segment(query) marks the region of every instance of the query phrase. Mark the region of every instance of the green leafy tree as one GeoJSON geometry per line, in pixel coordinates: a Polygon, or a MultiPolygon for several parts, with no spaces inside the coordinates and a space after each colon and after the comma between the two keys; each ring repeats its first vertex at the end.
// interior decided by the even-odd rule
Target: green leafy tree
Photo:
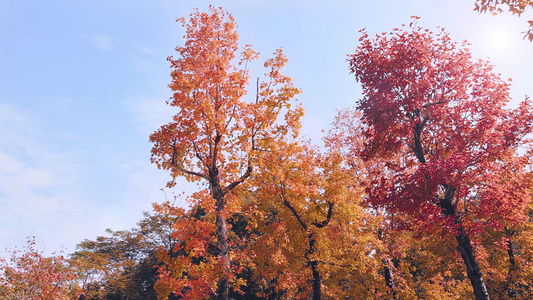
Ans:
{"type": "MultiPolygon", "coordinates": [[[[117,231],[107,230],[108,236],[100,236],[94,240],[85,240],[77,245],[77,251],[71,255],[71,263],[78,274],[78,279],[84,289],[84,299],[121,299],[158,299],[154,288],[157,278],[157,271],[158,261],[156,255],[156,251],[169,251],[175,246],[175,241],[171,238],[173,226],[176,220],[167,209],[166,213],[144,214],[144,218],[138,223],[138,227],[129,230],[117,231]]],[[[158,210],[171,207],[170,203],[164,203],[159,205],[154,205],[158,210]]]]}

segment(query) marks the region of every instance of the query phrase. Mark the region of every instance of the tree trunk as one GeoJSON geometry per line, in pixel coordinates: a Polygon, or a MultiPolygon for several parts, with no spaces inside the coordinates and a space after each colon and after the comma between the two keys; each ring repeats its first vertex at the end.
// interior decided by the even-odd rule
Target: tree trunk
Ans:
{"type": "MultiPolygon", "coordinates": [[[[307,224],[285,196],[284,189],[284,185],[282,181],[280,184],[280,189],[282,197],[282,202],[292,213],[298,221],[302,227],[308,234],[308,248],[305,254],[305,257],[307,261],[307,265],[311,267],[313,278],[313,286],[312,284],[313,291],[312,300],[321,300],[321,276],[318,270],[319,261],[318,261],[313,258],[313,254],[317,251],[316,246],[316,238],[314,233],[312,232],[307,224]]],[[[315,220],[312,224],[317,228],[322,228],[328,225],[331,219],[333,211],[334,203],[328,203],[328,212],[326,220],[319,222],[315,220]]]]}
{"type": "Polygon", "coordinates": [[[216,294],[218,299],[223,300],[229,300],[229,283],[228,276],[231,270],[231,263],[229,255],[229,247],[227,227],[226,217],[224,207],[224,194],[218,183],[216,184],[212,184],[212,195],[216,202],[216,221],[218,245],[220,251],[219,254],[219,258],[223,265],[223,273],[218,282],[216,294]]]}
{"type": "Polygon", "coordinates": [[[508,274],[511,278],[516,267],[514,252],[512,247],[512,243],[511,239],[510,239],[506,241],[507,251],[509,259],[509,269],[508,274]]]}
{"type": "Polygon", "coordinates": [[[390,289],[391,292],[393,297],[392,299],[397,299],[396,296],[396,286],[394,280],[393,267],[392,263],[390,259],[381,259],[384,264],[384,274],[386,286],[390,289]]]}
{"type": "Polygon", "coordinates": [[[509,261],[509,268],[508,275],[506,281],[505,289],[509,298],[514,298],[516,297],[516,293],[514,287],[514,282],[516,266],[515,258],[514,253],[512,246],[512,242],[509,236],[509,240],[506,241],[507,250],[509,261]]]}
{"type": "Polygon", "coordinates": [[[316,251],[316,240],[315,235],[311,232],[308,236],[309,241],[308,248],[306,255],[307,261],[308,259],[308,264],[311,268],[313,277],[313,283],[312,287],[313,289],[313,293],[312,300],[321,300],[321,278],[320,274],[318,270],[318,261],[311,259],[311,257],[316,251]]]}
{"type": "Polygon", "coordinates": [[[482,276],[479,266],[475,257],[475,253],[472,247],[468,234],[464,230],[461,224],[459,223],[460,226],[458,230],[458,234],[456,235],[456,239],[458,243],[458,249],[462,257],[467,269],[467,273],[473,288],[474,293],[476,300],[486,300],[490,299],[488,293],[487,289],[482,276]]]}
{"type": "Polygon", "coordinates": [[[453,217],[458,228],[455,236],[459,246],[457,248],[460,253],[467,270],[467,274],[471,282],[476,300],[489,300],[489,295],[476,259],[474,250],[473,250],[470,239],[467,232],[464,229],[461,221],[457,215],[457,211],[452,201],[456,190],[454,186],[442,185],[446,188],[444,198],[439,198],[439,205],[442,209],[442,213],[446,216],[453,217]]]}
{"type": "MultiPolygon", "coordinates": [[[[457,210],[452,201],[454,197],[456,189],[454,186],[450,186],[446,184],[441,184],[441,186],[445,188],[444,198],[436,198],[443,214],[454,218],[456,226],[458,224],[458,232],[456,235],[456,239],[458,243],[458,250],[462,257],[467,269],[467,273],[473,289],[476,300],[490,300],[489,295],[476,259],[468,234],[465,232],[461,222],[457,215],[457,210]]],[[[426,162],[421,140],[421,134],[427,119],[422,122],[416,123],[414,127],[414,143],[411,148],[421,164],[425,164],[426,162]]],[[[415,111],[414,115],[419,116],[420,111],[415,111]]]]}
{"type": "Polygon", "coordinates": [[[316,261],[311,261],[310,264],[312,270],[313,278],[313,295],[312,299],[315,300],[321,300],[321,278],[320,274],[318,270],[318,262],[316,261]]]}

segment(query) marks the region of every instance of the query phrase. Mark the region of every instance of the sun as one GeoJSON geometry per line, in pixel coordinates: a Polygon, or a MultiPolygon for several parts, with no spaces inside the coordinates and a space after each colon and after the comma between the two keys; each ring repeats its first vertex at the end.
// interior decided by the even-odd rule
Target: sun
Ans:
{"type": "Polygon", "coordinates": [[[501,28],[498,28],[489,33],[488,40],[488,45],[492,53],[493,52],[500,52],[498,53],[504,52],[510,49],[511,47],[512,42],[509,36],[509,35],[508,31],[501,28]]]}

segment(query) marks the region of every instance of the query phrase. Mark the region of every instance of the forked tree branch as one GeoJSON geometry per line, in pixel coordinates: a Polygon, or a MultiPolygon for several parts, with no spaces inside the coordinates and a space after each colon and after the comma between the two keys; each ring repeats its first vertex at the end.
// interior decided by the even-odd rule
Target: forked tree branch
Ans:
{"type": "MultiPolygon", "coordinates": [[[[177,158],[176,144],[176,140],[174,140],[173,150],[172,157],[172,164],[176,169],[189,175],[197,176],[207,180],[209,179],[208,177],[200,173],[188,170],[178,165],[177,158]]],[[[201,158],[199,157],[198,157],[199,159],[201,158]]]]}
{"type": "Polygon", "coordinates": [[[253,167],[252,169],[251,163],[249,163],[246,172],[240,178],[233,182],[229,185],[224,188],[222,192],[225,194],[231,191],[232,190],[247,179],[251,174],[253,167]]]}
{"type": "Polygon", "coordinates": [[[327,215],[326,220],[323,221],[319,223],[318,221],[314,221],[312,224],[316,226],[317,228],[321,228],[327,226],[331,219],[333,211],[334,203],[332,202],[328,202],[328,211],[327,215]]]}
{"type": "Polygon", "coordinates": [[[285,193],[285,186],[283,182],[280,182],[280,189],[282,198],[282,202],[293,214],[301,225],[304,230],[308,232],[309,232],[309,229],[306,223],[301,217],[294,207],[292,205],[287,199],[285,193]]]}

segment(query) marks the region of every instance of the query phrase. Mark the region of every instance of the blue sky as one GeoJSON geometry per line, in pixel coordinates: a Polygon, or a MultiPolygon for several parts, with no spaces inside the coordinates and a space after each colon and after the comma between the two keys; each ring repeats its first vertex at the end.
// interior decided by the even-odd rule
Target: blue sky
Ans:
{"type": "MultiPolygon", "coordinates": [[[[160,190],[168,179],[168,174],[150,165],[148,135],[170,119],[172,111],[164,103],[171,96],[166,84],[170,83],[169,66],[166,57],[172,55],[175,46],[182,43],[183,32],[174,18],[190,15],[194,8],[207,9],[209,1],[160,0],[146,1],[127,0],[85,1],[80,0],[32,1],[2,0],[0,4],[0,190],[0,248],[23,245],[27,235],[35,235],[40,245],[51,251],[64,247],[67,253],[74,251],[75,244],[86,238],[93,239],[107,228],[117,230],[131,228],[151,207],[150,203],[163,201],[166,195],[160,190]]],[[[362,27],[372,34],[390,30],[410,21],[410,15],[420,16],[419,25],[433,29],[439,26],[445,27],[456,41],[469,40],[475,58],[489,57],[504,78],[513,77],[513,97],[519,101],[527,94],[533,94],[530,82],[533,77],[533,44],[521,39],[531,15],[519,17],[507,15],[493,17],[473,12],[474,0],[306,1],[249,0],[245,1],[213,1],[215,5],[224,7],[235,17],[242,43],[251,43],[264,60],[278,47],[282,47],[289,59],[287,72],[304,92],[299,98],[306,110],[303,133],[318,142],[339,108],[350,106],[361,96],[359,86],[348,72],[346,55],[354,51],[362,27]]],[[[165,191],[168,198],[193,188],[184,184],[171,191],[165,191]]]]}

